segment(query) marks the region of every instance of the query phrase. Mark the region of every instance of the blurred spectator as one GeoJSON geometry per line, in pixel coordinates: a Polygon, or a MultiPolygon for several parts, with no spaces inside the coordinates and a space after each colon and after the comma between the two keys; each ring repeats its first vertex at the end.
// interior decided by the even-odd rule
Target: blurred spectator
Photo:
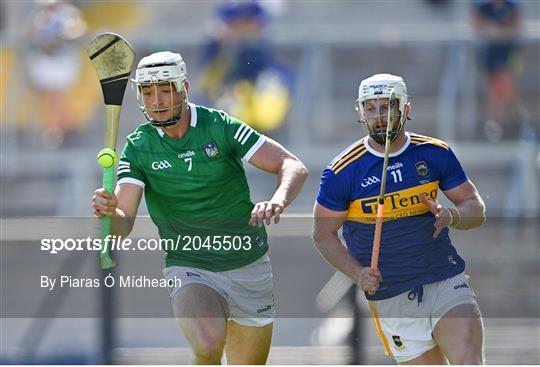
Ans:
{"type": "Polygon", "coordinates": [[[69,106],[66,102],[67,93],[78,80],[81,68],[80,49],[74,41],[83,36],[86,30],[86,25],[79,10],[69,2],[58,0],[38,1],[38,8],[33,16],[29,35],[31,48],[28,52],[26,64],[31,85],[36,91],[41,107],[40,113],[35,114],[44,121],[43,140],[48,147],[58,147],[63,143],[65,135],[71,132],[73,128],[73,120],[69,106]]]}
{"type": "Polygon", "coordinates": [[[255,1],[242,2],[226,2],[218,7],[210,29],[209,39],[204,46],[201,57],[202,69],[199,74],[199,97],[202,103],[214,104],[217,108],[223,109],[259,130],[268,132],[278,128],[282,123],[288,110],[293,78],[287,68],[275,59],[271,45],[262,33],[269,20],[269,14],[262,5],[255,1]]]}
{"type": "Polygon", "coordinates": [[[5,12],[6,12],[4,3],[2,2],[0,2],[0,34],[3,33],[5,20],[5,12]]]}
{"type": "Polygon", "coordinates": [[[426,1],[428,5],[432,6],[436,6],[436,7],[440,6],[444,6],[448,5],[449,1],[447,0],[424,0],[426,1]]]}
{"type": "Polygon", "coordinates": [[[519,39],[522,23],[521,9],[517,1],[507,0],[478,0],[473,2],[472,13],[472,24],[477,36],[477,43],[478,59],[487,77],[488,113],[488,119],[485,124],[484,129],[487,138],[492,141],[498,141],[504,136],[511,136],[512,131],[519,131],[514,124],[523,123],[525,112],[521,106],[516,88],[516,79],[520,64],[519,39]]]}

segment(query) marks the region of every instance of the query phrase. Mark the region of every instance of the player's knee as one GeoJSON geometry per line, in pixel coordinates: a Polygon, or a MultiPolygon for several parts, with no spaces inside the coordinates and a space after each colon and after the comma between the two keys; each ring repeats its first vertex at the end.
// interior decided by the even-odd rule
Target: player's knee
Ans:
{"type": "Polygon", "coordinates": [[[483,359],[482,355],[480,351],[473,347],[469,347],[461,350],[457,355],[450,359],[451,364],[462,365],[483,365],[483,359]]]}
{"type": "Polygon", "coordinates": [[[461,364],[474,365],[483,364],[482,347],[482,337],[474,322],[470,322],[468,326],[462,332],[457,343],[457,348],[451,359],[451,364],[461,364]]]}
{"type": "Polygon", "coordinates": [[[225,334],[210,328],[201,328],[196,334],[191,336],[192,346],[196,358],[206,360],[219,361],[222,355],[225,343],[225,334]]]}
{"type": "Polygon", "coordinates": [[[202,338],[193,344],[193,352],[196,358],[196,359],[206,361],[215,361],[217,364],[221,359],[225,343],[224,341],[217,338],[208,338],[204,339],[202,338]]]}

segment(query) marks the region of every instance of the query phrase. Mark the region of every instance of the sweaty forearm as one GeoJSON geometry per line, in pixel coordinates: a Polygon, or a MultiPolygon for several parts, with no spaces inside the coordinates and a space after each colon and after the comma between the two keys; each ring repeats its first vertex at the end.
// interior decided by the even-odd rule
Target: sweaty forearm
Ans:
{"type": "Polygon", "coordinates": [[[351,256],[344,245],[339,238],[337,234],[329,233],[323,235],[315,233],[313,236],[314,244],[323,257],[329,264],[349,277],[354,282],[358,284],[362,268],[356,259],[351,256]]]}
{"type": "Polygon", "coordinates": [[[479,196],[472,199],[467,200],[453,208],[452,212],[454,219],[453,224],[452,222],[454,228],[464,230],[471,229],[479,226],[483,224],[485,220],[485,206],[482,199],[479,196]]]}
{"type": "Polygon", "coordinates": [[[286,208],[296,197],[297,197],[308,175],[308,170],[299,160],[293,159],[286,159],[284,162],[282,167],[277,176],[277,188],[272,198],[272,201],[282,202],[286,208]]]}

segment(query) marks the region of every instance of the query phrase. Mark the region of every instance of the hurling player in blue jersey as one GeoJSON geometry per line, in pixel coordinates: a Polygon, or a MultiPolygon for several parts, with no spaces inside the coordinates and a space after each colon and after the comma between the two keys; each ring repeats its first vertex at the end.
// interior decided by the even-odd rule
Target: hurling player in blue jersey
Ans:
{"type": "Polygon", "coordinates": [[[445,142],[434,138],[406,132],[403,126],[412,112],[405,84],[401,77],[388,74],[377,74],[361,82],[356,106],[360,121],[367,126],[369,134],[353,144],[335,158],[324,170],[314,210],[315,223],[313,236],[316,247],[328,262],[353,280],[365,293],[376,328],[388,355],[392,355],[398,363],[425,364],[483,364],[483,327],[478,305],[464,273],[465,263],[452,244],[449,235],[449,228],[464,230],[479,226],[485,221],[485,206],[474,184],[468,179],[455,155],[445,142]],[[388,111],[389,107],[393,109],[393,128],[389,136],[391,140],[388,168],[381,242],[378,270],[370,267],[378,195],[380,191],[388,111]],[[437,201],[439,190],[454,204],[450,207],[442,207],[437,201]],[[343,228],[344,245],[338,236],[339,228],[343,228]],[[396,99],[389,101],[390,91],[394,89],[396,99]]]}

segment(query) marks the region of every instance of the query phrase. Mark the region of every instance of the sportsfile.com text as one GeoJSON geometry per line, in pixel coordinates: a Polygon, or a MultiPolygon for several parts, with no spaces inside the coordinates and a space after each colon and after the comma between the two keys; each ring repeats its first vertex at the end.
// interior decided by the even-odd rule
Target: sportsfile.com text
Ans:
{"type": "Polygon", "coordinates": [[[74,239],[74,238],[63,239],[53,238],[41,239],[41,251],[47,252],[51,254],[56,254],[62,251],[95,251],[106,252],[107,250],[120,251],[136,250],[143,251],[148,250],[152,251],[156,250],[173,251],[179,250],[186,251],[247,251],[251,250],[253,237],[247,236],[221,235],[205,236],[196,236],[178,235],[176,240],[170,239],[154,239],[156,238],[134,240],[121,236],[109,235],[104,239],[87,237],[74,239]]]}

